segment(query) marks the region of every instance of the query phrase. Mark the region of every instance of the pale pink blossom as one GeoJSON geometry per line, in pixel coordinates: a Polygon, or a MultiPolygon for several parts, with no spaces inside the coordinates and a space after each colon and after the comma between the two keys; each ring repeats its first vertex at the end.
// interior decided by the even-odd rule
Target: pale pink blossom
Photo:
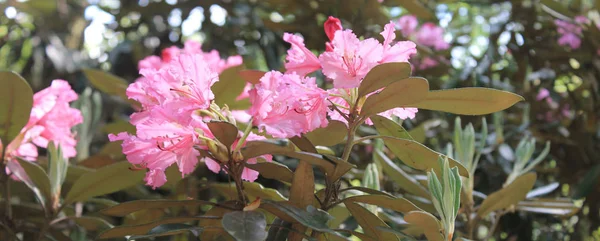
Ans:
{"type": "Polygon", "coordinates": [[[448,49],[450,45],[443,39],[444,31],[442,28],[438,26],[433,23],[424,23],[416,33],[416,39],[417,43],[430,47],[434,48],[436,50],[443,50],[448,49]]]}
{"type": "Polygon", "coordinates": [[[584,25],[584,24],[587,25],[591,24],[591,20],[586,17],[587,16],[581,15],[579,15],[574,17],[574,21],[579,24],[584,25]]]}
{"type": "Polygon", "coordinates": [[[539,91],[539,92],[536,97],[536,100],[539,101],[549,97],[550,95],[549,91],[545,88],[541,88],[539,91]]]}
{"type": "Polygon", "coordinates": [[[562,46],[568,46],[572,49],[577,49],[580,47],[581,43],[581,38],[577,35],[573,33],[565,33],[567,34],[563,34],[558,40],[558,44],[562,46]]]}
{"type": "MultiPolygon", "coordinates": [[[[350,105],[346,99],[350,97],[350,90],[344,89],[331,89],[327,91],[330,95],[328,99],[330,101],[338,107],[337,109],[333,109],[329,110],[328,114],[332,120],[337,120],[347,124],[347,120],[343,117],[340,111],[344,114],[347,115],[349,112],[350,105]]],[[[392,116],[396,116],[402,119],[414,119],[418,110],[417,108],[395,108],[377,114],[388,118],[392,118],[392,116]]],[[[365,124],[369,125],[373,125],[373,121],[369,118],[365,120],[365,124]]],[[[375,93],[373,92],[367,96],[369,96],[375,93]]]]}
{"type": "Polygon", "coordinates": [[[421,70],[431,68],[436,66],[440,63],[438,61],[431,57],[427,56],[422,59],[417,68],[421,70]]]}
{"type": "Polygon", "coordinates": [[[294,73],[288,74],[283,74],[277,71],[272,71],[265,74],[250,92],[250,101],[252,104],[248,113],[253,117],[253,123],[268,134],[278,138],[287,138],[299,135],[327,125],[326,115],[328,108],[328,103],[326,102],[327,92],[321,89],[316,85],[315,78],[309,77],[302,77],[294,73]]]}
{"type": "Polygon", "coordinates": [[[397,27],[400,31],[404,37],[408,37],[412,35],[415,31],[417,29],[418,23],[416,16],[412,15],[404,15],[397,20],[397,27]]]}
{"type": "Polygon", "coordinates": [[[577,49],[580,47],[581,43],[582,27],[576,24],[571,23],[563,20],[556,19],[554,22],[557,27],[557,31],[561,37],[558,40],[558,44],[562,46],[568,46],[572,49],[577,49]]]}
{"type": "Polygon", "coordinates": [[[392,22],[384,26],[384,31],[381,32],[381,34],[384,38],[382,59],[378,63],[401,62],[408,62],[410,56],[416,54],[417,52],[415,43],[410,41],[401,41],[397,42],[393,45],[391,45],[396,37],[394,26],[392,22]]]}
{"type": "Polygon", "coordinates": [[[305,47],[303,38],[289,33],[284,33],[283,40],[291,44],[291,48],[287,52],[285,67],[287,73],[295,72],[299,75],[303,76],[310,73],[320,69],[321,65],[318,58],[309,50],[305,47]]]}
{"type": "Polygon", "coordinates": [[[38,155],[37,147],[47,148],[49,143],[53,142],[61,148],[64,158],[68,158],[76,156],[76,143],[75,134],[71,129],[76,125],[82,123],[83,119],[80,110],[69,107],[69,103],[77,99],[78,95],[72,90],[68,82],[61,80],[53,80],[51,86],[38,92],[33,95],[33,104],[28,122],[23,128],[20,133],[21,138],[17,138],[7,145],[6,149],[8,152],[5,157],[8,169],[20,179],[26,181],[27,176],[24,172],[15,158],[17,157],[29,161],[35,161],[38,155]]]}

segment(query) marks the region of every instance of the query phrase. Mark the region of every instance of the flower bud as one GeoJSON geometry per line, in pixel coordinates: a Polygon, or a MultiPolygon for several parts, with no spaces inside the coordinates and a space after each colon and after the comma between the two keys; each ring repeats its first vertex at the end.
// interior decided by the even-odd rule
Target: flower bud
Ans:
{"type": "Polygon", "coordinates": [[[221,143],[217,141],[207,141],[207,145],[210,152],[217,160],[223,163],[228,163],[229,161],[229,153],[226,147],[221,143]]]}
{"type": "Polygon", "coordinates": [[[335,35],[335,32],[342,29],[341,21],[337,18],[331,16],[330,15],[328,19],[324,24],[324,28],[325,32],[328,37],[330,41],[332,41],[335,35]]]}
{"type": "Polygon", "coordinates": [[[235,162],[241,162],[245,159],[244,158],[242,154],[241,151],[237,150],[232,153],[232,157],[235,162]]]}

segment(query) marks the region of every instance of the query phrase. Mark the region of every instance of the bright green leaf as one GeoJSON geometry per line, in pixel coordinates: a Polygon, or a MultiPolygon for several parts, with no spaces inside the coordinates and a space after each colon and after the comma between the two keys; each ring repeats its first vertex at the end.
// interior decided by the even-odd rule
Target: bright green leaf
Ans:
{"type": "Polygon", "coordinates": [[[33,91],[27,82],[20,76],[14,72],[0,71],[0,84],[3,88],[0,88],[0,115],[0,139],[5,148],[20,133],[22,129],[27,123],[29,119],[31,110],[33,103],[33,91]]]}
{"type": "Polygon", "coordinates": [[[422,109],[441,111],[450,113],[466,115],[484,115],[500,111],[508,108],[512,106],[516,103],[525,100],[521,96],[505,91],[487,88],[471,87],[473,88],[465,88],[431,91],[427,93],[426,98],[407,106],[422,109]]]}
{"type": "Polygon", "coordinates": [[[533,187],[535,183],[537,176],[535,173],[528,173],[515,179],[512,183],[498,191],[491,194],[484,200],[479,209],[477,214],[481,217],[485,217],[491,212],[498,210],[504,209],[516,204],[521,201],[524,200],[527,194],[533,187]]]}
{"type": "Polygon", "coordinates": [[[362,107],[360,115],[364,117],[374,115],[381,112],[395,108],[402,107],[411,107],[423,100],[427,97],[427,93],[429,89],[429,84],[425,78],[411,77],[397,81],[389,85],[380,92],[372,95],[367,98],[362,107]]]}
{"type": "Polygon", "coordinates": [[[399,167],[382,152],[380,151],[375,151],[375,160],[381,164],[383,172],[393,181],[401,188],[405,190],[410,193],[423,197],[429,197],[429,193],[426,188],[422,185],[412,176],[407,173],[399,167]]]}
{"type": "Polygon", "coordinates": [[[119,162],[114,164],[97,169],[96,171],[80,177],[74,184],[64,200],[66,204],[85,200],[92,197],[104,195],[125,189],[133,186],[141,182],[146,174],[142,171],[133,171],[129,169],[130,165],[128,162],[119,162]]]}

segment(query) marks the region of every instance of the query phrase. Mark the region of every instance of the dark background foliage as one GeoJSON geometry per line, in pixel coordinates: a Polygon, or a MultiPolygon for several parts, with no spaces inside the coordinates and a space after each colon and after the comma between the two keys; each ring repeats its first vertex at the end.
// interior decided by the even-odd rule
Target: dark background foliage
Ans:
{"type": "MultiPolygon", "coordinates": [[[[476,190],[488,194],[500,188],[510,169],[510,159],[518,142],[527,135],[538,139],[538,151],[546,140],[552,141],[550,156],[537,168],[539,185],[557,182],[561,185],[550,194],[556,197],[575,197],[584,206],[577,215],[567,220],[548,215],[516,212],[503,217],[494,238],[502,240],[583,240],[594,237],[600,238],[600,193],[597,183],[600,176],[598,81],[600,77],[600,58],[597,53],[600,30],[593,27],[584,30],[581,47],[575,50],[559,46],[554,18],[567,19],[598,10],[600,2],[588,0],[489,0],[467,1],[437,0],[386,0],[381,3],[375,0],[226,0],[138,0],[125,1],[109,0],[33,0],[25,1],[5,0],[0,2],[5,14],[0,14],[0,69],[18,72],[29,81],[35,91],[48,86],[52,79],[67,79],[78,93],[82,93],[90,84],[81,72],[81,68],[99,68],[133,82],[137,77],[137,61],[149,55],[159,55],[161,49],[174,45],[180,46],[185,39],[200,39],[204,50],[216,49],[224,56],[241,54],[247,69],[282,69],[284,56],[289,45],[280,39],[284,31],[303,34],[308,48],[323,51],[326,39],[322,25],[329,15],[340,18],[345,28],[353,29],[357,35],[377,37],[384,24],[407,13],[416,15],[421,22],[430,21],[442,26],[452,47],[445,51],[436,51],[420,45],[418,57],[430,56],[447,60],[435,68],[414,71],[413,75],[426,77],[433,89],[478,86],[508,90],[524,96],[526,101],[496,116],[486,116],[493,133],[490,137],[491,146],[480,163],[476,176],[476,190]],[[545,101],[535,101],[540,88],[547,88],[559,108],[551,109],[545,101]],[[568,105],[572,115],[560,116],[560,109],[568,105]],[[548,112],[559,117],[549,119],[541,118],[548,112]],[[494,119],[502,120],[503,124],[492,125],[494,119]]],[[[93,156],[106,147],[106,124],[124,119],[132,110],[122,100],[103,94],[101,114],[90,132],[94,134],[89,146],[80,147],[79,161],[87,161],[89,165],[101,165],[88,160],[88,155],[93,156]]],[[[420,110],[416,119],[403,123],[407,129],[421,128],[426,145],[441,151],[452,138],[453,115],[420,110]]],[[[199,178],[189,180],[175,189],[153,191],[144,187],[114,194],[110,198],[119,201],[178,194],[199,197],[211,196],[210,191],[202,185],[207,179],[227,181],[226,177],[213,175],[201,167],[193,174],[199,178]]],[[[370,155],[358,154],[351,160],[360,167],[369,162],[370,155]]],[[[463,123],[473,122],[477,130],[482,120],[478,117],[463,117],[463,123]]],[[[265,186],[277,187],[278,183],[260,179],[265,186]]],[[[384,187],[393,189],[393,185],[388,183],[384,187]]]]}

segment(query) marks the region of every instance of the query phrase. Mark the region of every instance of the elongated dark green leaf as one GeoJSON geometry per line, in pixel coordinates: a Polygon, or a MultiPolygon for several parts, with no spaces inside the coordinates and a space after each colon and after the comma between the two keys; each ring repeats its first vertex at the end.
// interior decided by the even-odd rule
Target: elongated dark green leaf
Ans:
{"type": "Polygon", "coordinates": [[[132,236],[127,240],[137,240],[147,238],[167,236],[171,236],[190,232],[195,236],[197,236],[206,229],[212,229],[209,227],[199,227],[181,223],[173,223],[171,224],[163,224],[153,228],[145,235],[138,235],[132,236]]]}
{"type": "Polygon", "coordinates": [[[114,164],[100,168],[95,171],[81,177],[76,181],[71,189],[68,193],[65,199],[66,204],[78,201],[83,201],[89,198],[107,194],[125,189],[140,183],[145,175],[144,171],[133,171],[129,169],[130,165],[128,162],[119,162],[114,164]]]}
{"type": "MultiPolygon", "coordinates": [[[[413,168],[425,171],[431,170],[433,168],[436,173],[442,173],[441,168],[437,160],[441,154],[432,150],[425,146],[417,142],[405,139],[401,139],[393,137],[385,136],[381,138],[384,140],[386,146],[405,164],[413,168]]],[[[465,177],[469,176],[468,170],[458,162],[450,158],[449,157],[450,167],[458,167],[460,174],[465,177]]]]}
{"type": "Polygon", "coordinates": [[[429,213],[421,211],[415,211],[409,213],[404,216],[405,221],[413,225],[415,225],[422,229],[424,233],[428,240],[433,241],[444,241],[444,240],[440,232],[441,226],[440,222],[434,216],[429,213]]]}
{"type": "MultiPolygon", "coordinates": [[[[306,210],[297,207],[290,203],[275,202],[268,200],[262,200],[261,208],[271,211],[272,210],[277,210],[287,216],[280,215],[279,217],[287,221],[297,221],[305,226],[318,231],[331,233],[336,235],[340,235],[328,227],[327,223],[332,217],[326,212],[322,210],[315,208],[311,206],[307,207],[306,210]],[[262,207],[264,206],[268,206],[274,209],[262,207]],[[288,220],[291,218],[293,220],[288,220]]],[[[271,212],[276,215],[281,213],[275,213],[271,212]]]]}
{"type": "MultiPolygon", "coordinates": [[[[35,191],[35,189],[39,190],[40,194],[42,195],[40,201],[47,201],[51,199],[51,190],[50,181],[48,176],[44,170],[38,165],[32,162],[26,161],[18,158],[19,165],[26,171],[24,172],[28,175],[23,177],[17,176],[26,183],[29,187],[35,191]],[[31,186],[29,185],[34,184],[31,186]]],[[[19,172],[12,172],[18,176],[19,172]]]]}
{"type": "Polygon", "coordinates": [[[92,85],[99,90],[107,94],[117,96],[135,106],[139,106],[138,102],[129,99],[126,94],[126,90],[128,86],[128,82],[119,77],[103,71],[95,69],[84,69],[83,72],[92,85]]]}
{"type": "Polygon", "coordinates": [[[51,187],[51,192],[55,198],[59,198],[61,193],[61,187],[66,177],[68,168],[68,161],[64,157],[62,151],[60,147],[57,148],[54,144],[54,142],[50,142],[48,146],[48,152],[49,174],[49,179],[51,187]]]}
{"type": "Polygon", "coordinates": [[[475,87],[471,88],[465,88],[431,91],[427,94],[425,98],[408,106],[423,109],[434,110],[457,114],[468,115],[483,115],[492,113],[506,109],[512,106],[516,103],[524,100],[523,97],[510,92],[487,88],[482,88],[475,87]]]}
{"type": "Polygon", "coordinates": [[[264,241],[267,237],[266,224],[266,220],[265,216],[261,212],[255,211],[237,211],[224,214],[222,220],[222,224],[225,230],[237,240],[240,241],[264,241]]]}
{"type": "Polygon", "coordinates": [[[290,183],[292,182],[293,172],[286,166],[277,162],[273,161],[271,162],[265,162],[254,164],[250,164],[246,163],[245,166],[251,169],[258,171],[262,177],[266,178],[279,180],[285,182],[290,183]]]}
{"type": "Polygon", "coordinates": [[[19,134],[21,130],[27,123],[29,119],[31,110],[33,103],[33,91],[27,82],[19,75],[13,72],[1,71],[0,74],[0,84],[3,88],[0,88],[0,115],[0,138],[4,147],[7,147],[12,140],[19,134]]]}
{"type": "Polygon", "coordinates": [[[333,174],[335,166],[333,162],[327,159],[323,159],[322,155],[313,153],[305,152],[297,152],[290,148],[266,141],[248,141],[242,151],[244,158],[250,158],[260,156],[266,154],[276,154],[283,155],[305,161],[322,169],[325,173],[333,174]]]}
{"type": "Polygon", "coordinates": [[[396,81],[404,79],[410,77],[412,71],[409,62],[391,62],[389,63],[384,63],[376,66],[370,70],[362,81],[359,87],[358,93],[359,97],[364,96],[372,92],[387,86],[392,83],[396,81]]]}
{"type": "Polygon", "coordinates": [[[230,123],[222,121],[212,121],[207,123],[207,125],[210,130],[217,140],[224,144],[227,148],[231,148],[233,143],[234,143],[237,138],[239,130],[238,130],[236,126],[230,123]]]}
{"type": "Polygon", "coordinates": [[[377,150],[375,155],[376,159],[375,160],[382,165],[382,169],[385,174],[401,188],[412,194],[417,195],[423,197],[430,197],[429,193],[426,188],[422,185],[412,176],[407,173],[399,167],[383,153],[381,151],[377,150]]]}
{"type": "Polygon", "coordinates": [[[394,137],[403,139],[414,140],[412,136],[399,124],[392,120],[382,116],[377,115],[370,117],[380,135],[394,137]]]}
{"type": "Polygon", "coordinates": [[[388,225],[364,207],[350,200],[345,200],[344,203],[346,207],[360,226],[361,226],[365,233],[365,234],[378,240],[399,240],[395,234],[380,231],[376,228],[380,226],[386,227],[390,227],[388,225]]]}
{"type": "Polygon", "coordinates": [[[292,226],[292,223],[288,222],[285,221],[280,218],[276,218],[269,229],[268,233],[268,237],[266,241],[285,241],[287,238],[292,226]]]}
{"type": "Polygon", "coordinates": [[[421,210],[409,201],[403,198],[397,198],[381,195],[361,195],[357,196],[353,196],[348,198],[344,200],[344,202],[348,201],[369,204],[378,206],[382,208],[386,208],[395,211],[403,213],[407,213],[411,211],[417,211],[421,210]]]}
{"type": "MultiPolygon", "coordinates": [[[[209,229],[203,230],[200,236],[200,240],[214,240],[231,241],[236,240],[232,236],[228,234],[228,232],[224,230],[222,224],[221,220],[215,219],[201,219],[198,226],[203,227],[216,227],[216,229],[209,229]]],[[[220,206],[214,206],[204,214],[207,216],[217,216],[221,217],[225,214],[232,211],[232,210],[224,208],[220,206]]],[[[219,205],[226,206],[235,206],[237,203],[237,201],[225,201],[219,205]]]]}
{"type": "Polygon", "coordinates": [[[411,107],[423,100],[427,97],[427,93],[429,89],[429,85],[426,79],[414,77],[407,78],[397,81],[389,85],[379,93],[369,96],[363,105],[360,115],[365,117],[374,115],[390,109],[401,107],[411,107]]]}
{"type": "MultiPolygon", "coordinates": [[[[246,194],[250,200],[255,200],[258,196],[263,200],[267,199],[279,201],[288,200],[280,193],[275,189],[262,187],[262,185],[256,182],[244,182],[244,190],[246,194]]],[[[224,195],[224,196],[232,198],[237,198],[236,186],[228,183],[216,183],[209,186],[224,195]]]]}
{"type": "MultiPolygon", "coordinates": [[[[301,160],[298,165],[294,173],[292,181],[292,185],[290,188],[290,202],[294,204],[299,207],[305,208],[309,205],[313,204],[314,200],[314,190],[315,188],[313,166],[309,163],[301,160]]],[[[302,241],[304,235],[303,234],[307,228],[300,224],[293,224],[292,227],[293,230],[297,230],[299,232],[290,232],[288,235],[288,241],[302,241]]],[[[312,148],[314,149],[314,145],[312,148]]]]}
{"type": "Polygon", "coordinates": [[[236,101],[236,97],[240,95],[244,88],[246,84],[246,82],[239,73],[243,68],[243,66],[235,66],[224,70],[219,77],[219,81],[214,84],[211,89],[214,94],[215,98],[214,100],[217,105],[221,106],[234,104],[236,101]]]}
{"type": "Polygon", "coordinates": [[[216,204],[208,201],[198,200],[137,200],[118,204],[102,210],[99,212],[105,215],[112,216],[122,217],[134,212],[141,210],[148,209],[161,209],[173,207],[183,207],[211,205],[216,204]]]}
{"type": "Polygon", "coordinates": [[[318,128],[310,132],[304,135],[315,145],[322,146],[333,146],[340,143],[344,141],[347,133],[347,125],[339,121],[331,120],[327,126],[323,128],[318,128]]]}
{"type": "Polygon", "coordinates": [[[296,136],[288,139],[301,150],[307,152],[313,153],[317,153],[317,149],[316,148],[310,140],[305,136],[301,136],[301,137],[296,136]]]}
{"type": "Polygon", "coordinates": [[[600,164],[596,164],[598,165],[593,166],[584,176],[582,180],[579,184],[573,196],[573,199],[580,199],[585,197],[589,195],[594,189],[597,186],[600,179],[600,164]]]}
{"type": "Polygon", "coordinates": [[[104,230],[114,227],[113,226],[105,220],[101,218],[97,217],[86,216],[83,216],[79,217],[66,217],[69,219],[75,221],[76,224],[84,228],[89,231],[93,231],[104,230]]]}
{"type": "Polygon", "coordinates": [[[477,214],[481,217],[485,217],[491,212],[498,210],[504,209],[516,204],[521,201],[524,200],[527,194],[533,187],[535,183],[537,176],[535,173],[528,173],[521,176],[516,179],[512,183],[498,191],[491,194],[485,199],[479,208],[477,214]]]}
{"type": "Polygon", "coordinates": [[[194,217],[181,217],[165,218],[158,221],[153,222],[139,225],[123,226],[119,226],[105,231],[101,233],[98,237],[98,239],[118,238],[122,238],[126,236],[133,235],[144,235],[146,234],[155,227],[164,224],[182,223],[205,219],[219,219],[222,217],[208,216],[196,216],[194,217]]]}

